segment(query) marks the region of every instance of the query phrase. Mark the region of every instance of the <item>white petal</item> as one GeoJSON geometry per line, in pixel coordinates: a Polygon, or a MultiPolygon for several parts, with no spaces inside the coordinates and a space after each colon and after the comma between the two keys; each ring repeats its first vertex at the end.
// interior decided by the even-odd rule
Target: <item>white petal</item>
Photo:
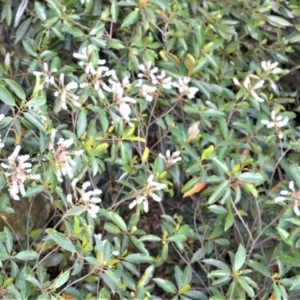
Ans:
{"type": "Polygon", "coordinates": [[[157,195],[153,193],[150,194],[150,195],[153,199],[154,200],[158,202],[161,202],[162,201],[161,197],[160,197],[157,195]]]}
{"type": "Polygon", "coordinates": [[[297,204],[295,204],[293,208],[294,211],[297,216],[300,216],[300,213],[299,208],[297,204]]]}
{"type": "Polygon", "coordinates": [[[295,191],[294,184],[293,180],[292,182],[291,180],[289,183],[289,188],[293,191],[295,191]]]}
{"type": "Polygon", "coordinates": [[[286,200],[286,197],[277,197],[273,200],[276,202],[281,202],[286,200]]]}

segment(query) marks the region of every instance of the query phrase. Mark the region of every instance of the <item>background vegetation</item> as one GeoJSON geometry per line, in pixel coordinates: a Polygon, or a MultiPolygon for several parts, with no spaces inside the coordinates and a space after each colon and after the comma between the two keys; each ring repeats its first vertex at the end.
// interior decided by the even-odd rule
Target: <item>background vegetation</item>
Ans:
{"type": "Polygon", "coordinates": [[[115,1],[89,0],[1,0],[0,47],[0,128],[1,132],[0,209],[2,222],[0,236],[0,296],[4,299],[187,299],[299,299],[300,283],[299,268],[300,226],[299,111],[299,75],[300,7],[298,1],[270,0],[171,1],[163,0],[115,1]]]}

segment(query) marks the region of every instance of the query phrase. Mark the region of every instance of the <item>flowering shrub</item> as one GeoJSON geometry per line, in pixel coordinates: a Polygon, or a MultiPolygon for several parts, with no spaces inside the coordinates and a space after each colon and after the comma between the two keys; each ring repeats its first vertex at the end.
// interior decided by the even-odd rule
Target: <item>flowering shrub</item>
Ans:
{"type": "Polygon", "coordinates": [[[2,54],[4,63],[0,67],[0,128],[1,132],[0,203],[1,221],[0,244],[0,294],[3,299],[226,299],[298,299],[300,258],[299,206],[300,173],[298,158],[300,150],[298,123],[297,90],[287,84],[290,77],[295,78],[298,67],[297,44],[300,39],[298,20],[300,8],[298,3],[282,1],[218,1],[133,1],[69,0],[23,1],[8,0],[1,7],[2,54]],[[34,202],[49,204],[49,215],[40,209],[34,211],[34,202]],[[16,202],[30,204],[18,212],[16,202]],[[34,218],[43,219],[43,224],[31,222],[34,218]],[[26,229],[19,233],[17,221],[26,229]]]}

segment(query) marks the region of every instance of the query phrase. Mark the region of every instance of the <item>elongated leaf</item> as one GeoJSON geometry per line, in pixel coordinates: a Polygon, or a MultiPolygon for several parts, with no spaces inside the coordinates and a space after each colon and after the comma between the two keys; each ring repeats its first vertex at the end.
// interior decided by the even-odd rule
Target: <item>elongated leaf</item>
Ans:
{"type": "Polygon", "coordinates": [[[38,257],[38,253],[32,250],[25,250],[27,251],[22,251],[18,253],[15,257],[18,259],[23,260],[33,260],[37,258],[38,257]]]}
{"type": "Polygon", "coordinates": [[[131,263],[152,263],[154,261],[153,257],[143,254],[130,254],[124,258],[125,260],[131,263]]]}
{"type": "Polygon", "coordinates": [[[209,198],[207,203],[210,204],[212,204],[219,200],[222,196],[224,196],[229,184],[228,181],[224,181],[224,182],[220,184],[209,198]]]}
{"type": "Polygon", "coordinates": [[[44,105],[46,102],[46,98],[43,96],[40,96],[36,97],[28,101],[26,104],[28,107],[38,107],[44,105]]]}
{"type": "Polygon", "coordinates": [[[5,103],[10,106],[14,106],[15,105],[15,101],[13,97],[9,91],[2,85],[0,85],[0,100],[1,100],[5,103]]]}
{"type": "Polygon", "coordinates": [[[9,87],[18,97],[19,98],[22,100],[26,98],[26,96],[22,88],[19,84],[14,81],[10,79],[3,79],[9,87]]]}
{"type": "Polygon", "coordinates": [[[267,277],[271,277],[271,275],[268,269],[267,268],[267,267],[260,263],[256,261],[252,260],[248,260],[247,262],[246,260],[246,264],[263,275],[267,277]]]}
{"type": "Polygon", "coordinates": [[[66,237],[64,235],[53,229],[48,228],[46,231],[51,238],[62,248],[70,252],[76,252],[76,250],[72,242],[66,237]]]}
{"type": "Polygon", "coordinates": [[[230,268],[224,263],[218,260],[214,259],[205,259],[201,261],[203,261],[203,262],[208,264],[211,265],[212,265],[218,268],[226,271],[231,272],[230,268]]]}
{"type": "Polygon", "coordinates": [[[215,165],[224,172],[227,173],[229,172],[227,165],[217,157],[212,156],[212,157],[209,158],[214,164],[215,165]]]}
{"type": "Polygon", "coordinates": [[[124,27],[128,27],[137,21],[137,20],[139,16],[139,9],[136,8],[136,9],[131,12],[127,15],[122,23],[121,27],[123,28],[124,27]]]}
{"type": "Polygon", "coordinates": [[[173,283],[167,280],[166,280],[159,278],[154,278],[153,281],[165,291],[169,293],[171,293],[175,294],[176,292],[176,288],[173,283]]]}
{"type": "Polygon", "coordinates": [[[261,174],[257,173],[250,172],[247,172],[240,174],[238,177],[239,180],[250,182],[257,184],[261,184],[265,181],[264,177],[261,174]]]}
{"type": "Polygon", "coordinates": [[[243,245],[241,244],[240,244],[237,252],[235,256],[234,264],[233,265],[233,269],[236,270],[240,270],[244,263],[245,263],[246,255],[246,251],[243,245]]]}
{"type": "Polygon", "coordinates": [[[24,112],[24,114],[25,118],[37,128],[42,131],[44,132],[45,131],[44,126],[40,119],[38,118],[36,114],[34,114],[31,112],[24,112]]]}
{"type": "Polygon", "coordinates": [[[78,117],[77,122],[77,136],[80,137],[85,131],[87,127],[87,113],[86,109],[81,109],[81,110],[78,117]]]}

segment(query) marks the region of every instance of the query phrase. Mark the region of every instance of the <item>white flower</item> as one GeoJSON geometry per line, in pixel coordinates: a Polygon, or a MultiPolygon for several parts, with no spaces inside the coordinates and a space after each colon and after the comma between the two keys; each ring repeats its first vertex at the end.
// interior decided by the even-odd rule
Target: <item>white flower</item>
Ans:
{"type": "Polygon", "coordinates": [[[2,142],[1,135],[0,136],[0,149],[4,148],[5,144],[2,142]]]}
{"type": "Polygon", "coordinates": [[[150,86],[146,84],[143,84],[142,80],[140,79],[138,83],[138,84],[135,85],[140,87],[140,91],[139,92],[140,96],[144,97],[147,101],[151,102],[152,101],[154,97],[154,93],[156,92],[157,88],[154,86],[150,86]]]}
{"type": "Polygon", "coordinates": [[[160,85],[164,88],[167,89],[171,89],[173,85],[172,78],[170,77],[166,77],[165,71],[163,70],[160,75],[155,75],[151,73],[150,75],[152,82],[153,85],[160,85]]]}
{"type": "Polygon", "coordinates": [[[262,120],[261,123],[265,125],[269,128],[276,127],[280,128],[287,125],[289,120],[286,116],[283,120],[283,117],[281,116],[277,116],[276,118],[276,113],[277,112],[273,111],[271,113],[271,121],[267,120],[262,120]]]}
{"type": "Polygon", "coordinates": [[[73,57],[74,57],[81,60],[89,60],[91,54],[94,49],[98,49],[92,44],[91,44],[86,47],[84,47],[81,49],[81,53],[73,53],[73,57]]]}
{"type": "Polygon", "coordinates": [[[44,61],[43,67],[43,71],[35,71],[32,73],[36,76],[43,76],[44,78],[44,80],[40,86],[39,89],[42,89],[45,83],[47,84],[54,85],[55,83],[54,77],[53,77],[52,73],[57,72],[57,68],[53,68],[50,72],[49,69],[48,64],[45,62],[44,61]]]}
{"type": "Polygon", "coordinates": [[[233,80],[234,84],[238,86],[240,86],[240,83],[236,77],[234,77],[233,80]]]}
{"type": "MultiPolygon", "coordinates": [[[[73,178],[73,175],[72,168],[75,164],[75,162],[72,158],[71,156],[74,155],[79,155],[83,153],[83,150],[73,151],[68,150],[68,149],[72,144],[73,146],[73,140],[71,139],[66,139],[60,138],[56,144],[57,146],[56,151],[54,148],[54,144],[55,132],[57,131],[52,130],[51,135],[51,140],[49,148],[52,152],[53,154],[56,167],[56,172],[58,181],[61,182],[63,181],[62,176],[68,176],[69,178],[73,178]]],[[[76,181],[72,184],[76,185],[76,181]]]]}
{"type": "Polygon", "coordinates": [[[159,157],[163,159],[166,163],[170,164],[174,164],[183,159],[179,156],[180,154],[180,152],[178,151],[173,152],[171,156],[171,154],[170,150],[167,150],[166,152],[166,156],[165,156],[161,153],[160,152],[159,157]]]}
{"type": "Polygon", "coordinates": [[[290,201],[293,205],[293,209],[296,215],[299,216],[300,216],[300,212],[299,208],[300,202],[299,203],[300,197],[300,191],[296,191],[294,186],[294,182],[292,181],[289,182],[289,187],[290,191],[286,190],[281,191],[280,194],[281,196],[276,197],[274,200],[276,203],[286,201],[290,201]]]}
{"type": "Polygon", "coordinates": [[[192,99],[194,98],[196,93],[198,92],[198,88],[194,87],[189,87],[188,84],[190,82],[190,78],[188,77],[183,77],[185,78],[180,78],[178,81],[173,83],[173,86],[178,88],[179,91],[181,96],[186,96],[190,99],[192,99]]]}
{"type": "Polygon", "coordinates": [[[249,75],[247,76],[244,81],[243,85],[248,92],[250,92],[250,93],[255,100],[259,102],[264,102],[264,99],[259,96],[256,92],[256,90],[260,89],[263,85],[264,84],[264,80],[261,80],[257,82],[254,86],[252,86],[249,75]]]}
{"type": "MultiPolygon", "coordinates": [[[[92,218],[96,218],[97,214],[98,213],[100,208],[96,204],[101,202],[101,199],[98,197],[94,197],[99,195],[103,192],[102,191],[98,189],[92,190],[87,191],[87,188],[90,187],[91,183],[90,182],[86,182],[82,184],[82,188],[80,192],[81,196],[82,197],[78,197],[76,189],[76,186],[77,180],[72,180],[72,185],[74,193],[76,200],[76,204],[80,205],[85,208],[87,212],[91,215],[92,218]]],[[[70,196],[67,200],[70,202],[71,198],[70,196]]]]}
{"type": "Polygon", "coordinates": [[[37,180],[41,179],[39,174],[31,174],[32,164],[26,161],[31,157],[28,155],[19,155],[19,153],[21,148],[18,144],[12,154],[8,158],[8,164],[2,163],[1,162],[1,166],[6,170],[4,173],[7,181],[9,185],[9,192],[11,196],[15,201],[20,199],[18,195],[20,192],[23,197],[26,193],[24,183],[27,179],[37,180]]]}
{"type": "Polygon", "coordinates": [[[5,115],[4,114],[0,114],[0,122],[4,119],[5,115]]]}
{"type": "Polygon", "coordinates": [[[155,193],[156,192],[161,190],[167,187],[167,185],[166,184],[162,184],[154,181],[154,175],[150,175],[148,179],[147,178],[147,183],[146,187],[142,190],[140,194],[129,206],[130,210],[131,209],[137,205],[143,203],[143,206],[144,212],[149,212],[148,196],[152,197],[153,199],[154,200],[158,202],[162,201],[162,198],[155,193]]]}
{"type": "Polygon", "coordinates": [[[267,128],[270,128],[275,127],[276,132],[279,138],[281,139],[283,138],[283,134],[280,129],[282,127],[286,126],[288,123],[289,119],[286,117],[285,116],[284,120],[282,116],[277,116],[276,118],[276,113],[277,112],[273,111],[271,113],[271,121],[267,120],[261,120],[261,123],[267,126],[267,128]]]}
{"type": "Polygon", "coordinates": [[[64,76],[66,76],[62,73],[59,78],[60,78],[60,85],[61,85],[58,89],[54,94],[55,97],[60,97],[60,103],[62,108],[66,110],[67,110],[66,99],[73,103],[74,106],[79,107],[82,105],[77,101],[79,100],[79,96],[75,95],[71,90],[76,89],[78,88],[78,84],[75,82],[71,82],[66,85],[64,85],[64,76]]]}
{"type": "Polygon", "coordinates": [[[278,66],[278,62],[271,63],[271,61],[262,61],[261,64],[261,68],[265,71],[269,73],[277,74],[277,73],[281,72],[281,69],[276,67],[278,66]]]}
{"type": "Polygon", "coordinates": [[[148,78],[149,76],[153,75],[158,72],[158,68],[157,67],[153,67],[152,69],[152,64],[150,61],[145,64],[147,65],[142,65],[142,63],[139,67],[139,68],[142,72],[143,73],[138,73],[138,75],[137,76],[141,78],[144,77],[148,78]]]}

